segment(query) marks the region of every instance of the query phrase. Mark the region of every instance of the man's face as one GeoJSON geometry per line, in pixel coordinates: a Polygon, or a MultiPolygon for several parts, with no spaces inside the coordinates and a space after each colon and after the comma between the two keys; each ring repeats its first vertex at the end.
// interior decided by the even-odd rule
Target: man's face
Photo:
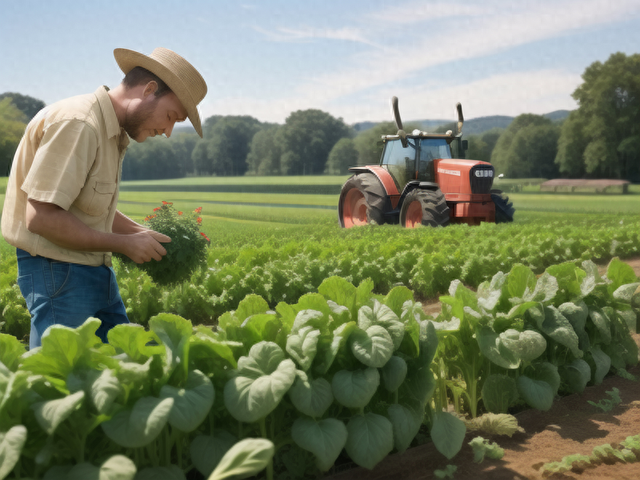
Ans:
{"type": "Polygon", "coordinates": [[[146,138],[164,134],[170,138],[175,123],[184,121],[187,117],[187,113],[175,94],[171,92],[158,98],[152,93],[145,95],[140,101],[129,107],[124,122],[123,127],[130,137],[139,143],[143,142],[146,138]]]}

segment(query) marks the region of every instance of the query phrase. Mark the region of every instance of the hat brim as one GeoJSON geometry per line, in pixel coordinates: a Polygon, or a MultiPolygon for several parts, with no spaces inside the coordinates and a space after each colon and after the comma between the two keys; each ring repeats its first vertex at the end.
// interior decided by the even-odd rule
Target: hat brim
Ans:
{"type": "Polygon", "coordinates": [[[113,51],[115,59],[122,71],[126,74],[134,68],[139,66],[148,70],[156,75],[165,82],[177,97],[187,112],[188,117],[199,136],[203,137],[201,122],[196,102],[180,77],[160,62],[148,56],[132,50],[122,48],[118,48],[113,51]]]}

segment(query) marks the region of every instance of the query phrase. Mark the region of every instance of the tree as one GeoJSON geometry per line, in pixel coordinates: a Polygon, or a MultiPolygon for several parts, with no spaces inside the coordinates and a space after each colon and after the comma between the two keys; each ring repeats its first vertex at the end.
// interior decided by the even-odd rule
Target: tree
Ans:
{"type": "Polygon", "coordinates": [[[178,161],[168,139],[160,137],[158,138],[150,138],[141,143],[132,142],[127,151],[123,164],[123,179],[127,180],[138,179],[136,180],[157,179],[180,178],[185,176],[184,162],[178,161]]]}
{"type": "Polygon", "coordinates": [[[30,96],[12,92],[6,92],[0,95],[0,100],[7,98],[11,98],[12,103],[22,112],[27,116],[27,124],[42,108],[46,107],[43,101],[30,96]]]}
{"type": "Polygon", "coordinates": [[[293,112],[287,119],[278,138],[282,152],[280,163],[282,173],[286,175],[308,175],[321,174],[324,170],[329,153],[338,140],[344,137],[350,137],[353,132],[341,119],[337,119],[325,112],[313,109],[293,112]]]}
{"type": "Polygon", "coordinates": [[[244,175],[247,169],[246,161],[252,139],[255,134],[261,127],[261,123],[255,118],[248,116],[226,116],[218,119],[214,122],[205,121],[204,140],[198,143],[194,149],[192,156],[195,169],[202,174],[214,174],[220,176],[239,176],[244,175]]]}
{"type": "Polygon", "coordinates": [[[19,110],[12,102],[11,98],[5,98],[0,101],[0,176],[8,176],[13,158],[26,126],[25,121],[27,120],[26,115],[19,110]]]}
{"type": "Polygon", "coordinates": [[[547,178],[556,176],[557,168],[554,162],[557,152],[557,144],[560,132],[559,127],[550,120],[540,115],[524,114],[515,118],[506,130],[500,136],[492,153],[491,160],[497,174],[502,174],[511,178],[526,178],[530,177],[547,178]]]}
{"type": "Polygon", "coordinates": [[[247,173],[254,175],[281,175],[280,159],[282,152],[277,138],[282,128],[274,124],[265,128],[257,132],[252,139],[249,152],[247,156],[247,173]]]}
{"type": "Polygon", "coordinates": [[[640,54],[628,55],[619,52],[611,55],[605,63],[595,62],[588,67],[582,76],[584,81],[575,91],[572,96],[579,103],[579,109],[572,113],[562,127],[556,163],[563,175],[574,177],[578,176],[595,177],[622,178],[636,182],[640,181],[640,54]]]}
{"type": "Polygon", "coordinates": [[[341,175],[349,173],[348,168],[357,164],[358,158],[358,153],[355,147],[353,139],[347,138],[341,138],[334,146],[329,154],[324,173],[334,175],[341,175]]]}

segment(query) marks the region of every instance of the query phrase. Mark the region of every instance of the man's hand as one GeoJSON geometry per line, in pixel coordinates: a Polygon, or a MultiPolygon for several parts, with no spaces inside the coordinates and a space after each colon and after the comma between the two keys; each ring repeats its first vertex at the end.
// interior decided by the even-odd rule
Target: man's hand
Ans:
{"type": "Polygon", "coordinates": [[[128,256],[132,260],[137,263],[143,263],[152,260],[160,261],[167,252],[160,242],[170,242],[171,239],[167,236],[151,230],[147,230],[138,233],[126,235],[127,239],[125,246],[125,251],[121,252],[128,256]]]}

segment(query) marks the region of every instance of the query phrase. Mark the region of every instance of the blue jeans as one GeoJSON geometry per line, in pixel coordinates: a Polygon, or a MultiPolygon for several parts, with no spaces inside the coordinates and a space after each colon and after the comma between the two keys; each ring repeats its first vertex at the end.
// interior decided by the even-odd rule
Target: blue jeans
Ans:
{"type": "Polygon", "coordinates": [[[30,348],[40,347],[42,335],[48,327],[55,324],[76,328],[83,324],[89,316],[100,319],[102,323],[95,334],[107,344],[107,332],[117,324],[129,323],[113,269],[104,265],[100,266],[89,266],[52,260],[41,256],[32,256],[27,252],[17,248],[18,268],[18,284],[27,304],[31,317],[30,348]]]}

